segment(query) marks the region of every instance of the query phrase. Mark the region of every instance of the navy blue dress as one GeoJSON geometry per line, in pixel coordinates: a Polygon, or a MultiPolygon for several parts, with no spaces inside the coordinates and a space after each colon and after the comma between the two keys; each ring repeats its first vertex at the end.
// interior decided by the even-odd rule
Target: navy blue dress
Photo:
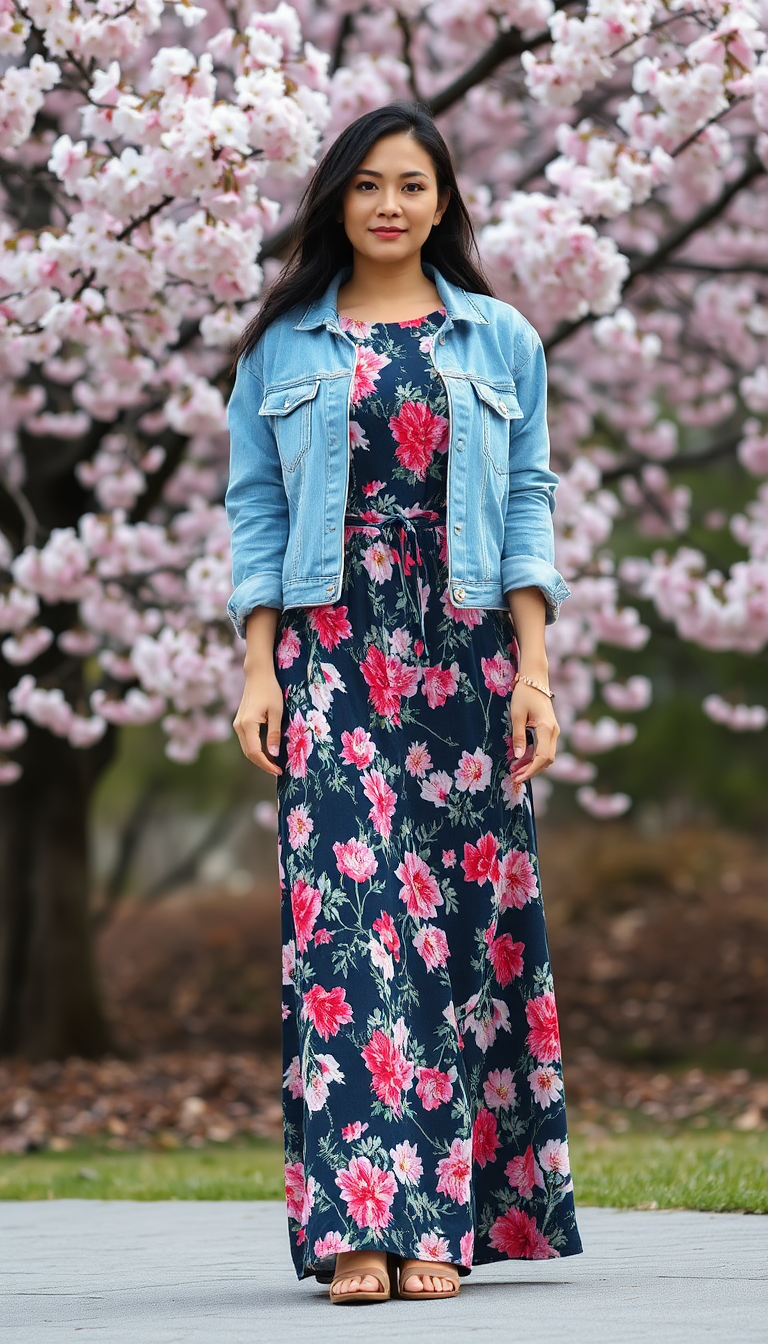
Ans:
{"type": "Polygon", "coordinates": [[[517,651],[508,612],[454,607],[447,590],[446,487],[449,429],[445,391],[428,353],[444,310],[411,322],[372,325],[341,320],[358,347],[350,417],[350,467],[342,596],[336,605],[284,609],[279,619],[274,660],[285,703],[277,785],[283,938],[284,1121],[287,1202],[291,1249],[297,1276],[329,1281],[337,1251],[368,1248],[469,1267],[490,1261],[560,1257],[581,1251],[570,1175],[557,1017],[540,888],[530,787],[514,780],[508,710],[517,651]]]}

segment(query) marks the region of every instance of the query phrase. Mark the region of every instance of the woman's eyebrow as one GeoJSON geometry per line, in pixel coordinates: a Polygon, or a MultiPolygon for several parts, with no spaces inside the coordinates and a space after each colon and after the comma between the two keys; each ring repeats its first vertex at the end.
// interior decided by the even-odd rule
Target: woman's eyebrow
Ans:
{"type": "MultiPolygon", "coordinates": [[[[407,170],[400,174],[400,178],[419,176],[425,177],[428,175],[421,170],[407,170]]],[[[380,178],[384,175],[376,170],[364,168],[356,169],[356,174],[364,173],[380,178]]]]}

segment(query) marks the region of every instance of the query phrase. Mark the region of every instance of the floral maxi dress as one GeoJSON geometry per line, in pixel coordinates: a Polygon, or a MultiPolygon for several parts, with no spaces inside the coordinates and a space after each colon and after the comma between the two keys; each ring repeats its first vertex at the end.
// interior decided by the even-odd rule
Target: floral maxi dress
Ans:
{"type": "Polygon", "coordinates": [[[282,895],[285,1178],[291,1249],[297,1276],[330,1280],[336,1252],[368,1248],[460,1266],[511,1259],[547,1259],[581,1252],[570,1176],[557,1018],[540,889],[530,786],[514,783],[508,708],[517,650],[508,612],[454,607],[447,589],[446,491],[449,427],[445,390],[431,363],[430,346],[445,314],[440,309],[416,321],[372,325],[341,319],[357,348],[350,412],[350,464],[343,587],[337,604],[283,609],[278,624],[274,659],[285,705],[278,776],[279,868],[282,895]]]}

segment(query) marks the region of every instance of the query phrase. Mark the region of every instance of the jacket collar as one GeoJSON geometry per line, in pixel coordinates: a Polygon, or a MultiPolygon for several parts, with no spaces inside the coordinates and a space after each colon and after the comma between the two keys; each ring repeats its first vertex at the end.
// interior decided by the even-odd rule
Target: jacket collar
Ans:
{"type": "MultiPolygon", "coordinates": [[[[463,289],[450,283],[431,263],[422,262],[422,269],[433,281],[438,291],[448,319],[452,322],[463,320],[487,325],[489,320],[473,302],[469,293],[463,289]]],[[[310,330],[322,325],[338,330],[337,298],[339,287],[352,275],[352,266],[346,266],[336,273],[322,296],[310,305],[294,328],[300,330],[310,330]]]]}

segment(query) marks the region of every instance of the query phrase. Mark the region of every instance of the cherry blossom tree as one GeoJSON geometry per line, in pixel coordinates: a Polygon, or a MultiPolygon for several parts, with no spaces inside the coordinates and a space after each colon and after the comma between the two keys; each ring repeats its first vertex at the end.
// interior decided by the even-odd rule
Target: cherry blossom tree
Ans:
{"type": "MultiPolygon", "coordinates": [[[[86,846],[88,799],[121,727],[160,721],[172,759],[191,762],[205,743],[225,739],[240,695],[242,650],[224,619],[229,583],[228,535],[222,505],[227,463],[226,408],[231,347],[285,253],[292,208],[324,144],[355,117],[396,97],[429,104],[450,141],[495,290],[531,317],[548,349],[553,460],[562,477],[556,514],[558,563],[573,591],[548,639],[564,748],[551,772],[592,816],[619,816],[631,800],[597,787],[595,757],[633,739],[652,690],[647,677],[616,678],[609,650],[641,650],[652,635],[646,612],[696,646],[761,656],[768,641],[768,311],[764,241],[768,155],[767,0],[307,0],[295,4],[213,0],[203,8],[175,0],[0,0],[0,398],[0,782],[0,1047],[39,1055],[99,1051],[108,1040],[89,964],[86,846]],[[705,510],[687,480],[729,460],[741,474],[743,505],[735,512],[705,510]],[[739,551],[731,566],[712,563],[720,535],[739,551]],[[713,548],[693,544],[703,527],[713,548]]],[[[764,706],[736,703],[727,686],[711,686],[701,713],[738,731],[760,731],[768,718],[764,706]]]]}

